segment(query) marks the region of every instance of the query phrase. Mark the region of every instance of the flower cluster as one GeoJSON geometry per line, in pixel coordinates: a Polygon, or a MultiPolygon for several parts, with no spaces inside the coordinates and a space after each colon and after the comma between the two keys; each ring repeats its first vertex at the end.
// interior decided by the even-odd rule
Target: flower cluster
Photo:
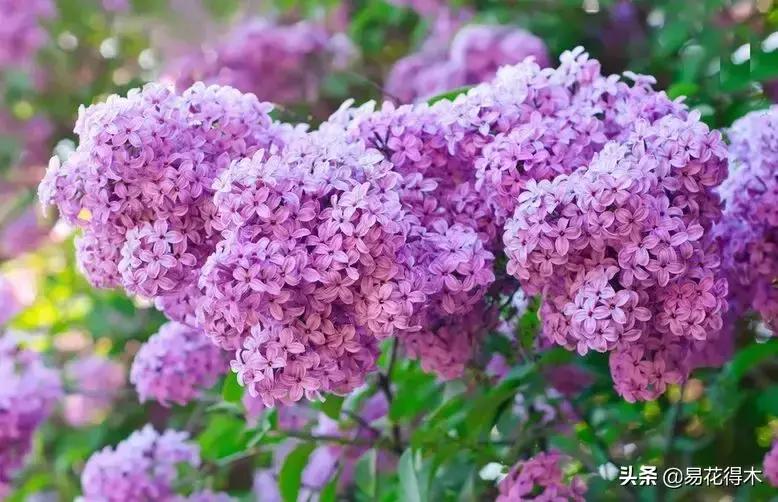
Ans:
{"type": "Polygon", "coordinates": [[[223,40],[213,46],[175,62],[168,71],[169,77],[175,80],[177,88],[184,90],[200,80],[208,83],[232,86],[244,92],[253,93],[260,99],[282,104],[290,104],[316,101],[324,77],[333,72],[347,67],[353,56],[354,48],[344,34],[331,34],[323,25],[312,22],[302,21],[288,25],[279,25],[264,19],[252,19],[237,27],[223,40]]]}
{"type": "Polygon", "coordinates": [[[148,297],[172,295],[172,299],[165,304],[174,312],[183,291],[195,281],[195,274],[215,247],[216,233],[211,226],[215,211],[211,186],[215,178],[233,159],[275,147],[287,129],[272,124],[268,114],[270,106],[230,88],[197,84],[179,96],[164,86],[150,84],[124,98],[113,96],[105,102],[80,111],[76,129],[81,141],[76,151],[62,164],[54,157],[39,191],[44,204],[56,203],[63,218],[85,230],[77,240],[78,262],[91,282],[98,287],[124,286],[130,292],[148,297]]]}
{"type": "Polygon", "coordinates": [[[770,449],[764,458],[763,466],[763,470],[766,480],[773,486],[778,487],[778,441],[774,441],[770,449]]]}
{"type": "Polygon", "coordinates": [[[719,257],[710,229],[720,215],[720,202],[714,190],[726,175],[726,151],[718,133],[711,131],[680,104],[651,89],[651,78],[636,77],[633,87],[615,77],[600,76],[598,63],[577,52],[563,54],[561,67],[551,73],[526,64],[500,71],[494,87],[513,85],[513,119],[519,121],[496,135],[477,162],[479,183],[494,190],[496,204],[507,216],[504,238],[509,273],[518,278],[528,293],[543,295],[542,319],[544,335],[565,347],[584,354],[590,350],[615,352],[610,362],[617,389],[629,400],[654,398],[688,372],[686,357],[696,344],[722,328],[722,315],[726,310],[727,282],[718,275],[719,257]]]}
{"type": "Polygon", "coordinates": [[[227,369],[227,359],[221,349],[210,342],[202,331],[176,322],[169,322],[161,327],[140,349],[136,355],[131,368],[130,379],[136,389],[141,401],[152,399],[166,406],[172,403],[183,405],[196,398],[201,391],[212,386],[227,369]]]}
{"type": "Polygon", "coordinates": [[[449,30],[435,30],[419,51],[397,61],[387,76],[386,92],[389,97],[404,102],[422,101],[445,91],[491,80],[500,66],[518,63],[531,56],[540,66],[547,66],[549,62],[546,46],[541,39],[521,29],[507,26],[472,24],[460,29],[449,43],[449,30]]]}
{"type": "Polygon", "coordinates": [[[774,106],[766,110],[753,112],[735,122],[728,132],[730,143],[730,175],[720,189],[726,208],[721,224],[716,228],[722,247],[723,265],[728,275],[732,292],[733,311],[741,313],[750,307],[760,313],[765,323],[774,329],[778,328],[778,226],[778,174],[775,167],[778,162],[778,107],[774,106]]]}
{"type": "Polygon", "coordinates": [[[47,419],[62,393],[60,378],[56,372],[46,367],[37,353],[20,348],[10,335],[0,337],[0,411],[0,498],[5,493],[12,477],[22,465],[27,454],[32,446],[33,435],[41,423],[47,419]]]}
{"type": "Polygon", "coordinates": [[[109,446],[93,454],[86,463],[81,478],[84,502],[140,502],[149,500],[196,501],[200,502],[230,500],[223,495],[206,492],[200,492],[187,497],[176,496],[173,483],[177,480],[179,467],[186,464],[196,469],[200,464],[199,450],[196,444],[188,442],[187,433],[170,430],[160,434],[147,424],[143,429],[136,431],[114,448],[109,446]]]}
{"type": "Polygon", "coordinates": [[[47,33],[41,22],[54,16],[56,12],[54,2],[50,0],[0,0],[0,17],[3,21],[0,25],[0,68],[21,65],[29,61],[47,40],[47,33]]]}
{"type": "Polygon", "coordinates": [[[560,464],[563,459],[559,452],[551,451],[541,453],[525,461],[519,462],[499,484],[499,493],[495,502],[542,501],[560,500],[577,501],[585,501],[586,486],[581,478],[575,476],[566,484],[560,464]]]}
{"type": "Polygon", "coordinates": [[[267,157],[262,154],[237,162],[217,180],[218,190],[214,199],[218,209],[213,225],[225,235],[203,268],[199,283],[204,295],[197,314],[205,330],[224,349],[238,349],[233,366],[241,382],[270,406],[277,398],[284,403],[317,396],[319,391],[347,392],[362,384],[365,374],[373,369],[377,353],[376,338],[390,336],[396,328],[404,328],[394,311],[383,311],[384,293],[400,289],[393,279],[397,248],[402,244],[401,209],[396,193],[391,190],[397,182],[380,155],[358,143],[348,144],[342,131],[327,127],[290,142],[280,154],[267,157]]]}
{"type": "Polygon", "coordinates": [[[122,364],[111,359],[96,355],[90,355],[71,360],[65,367],[65,375],[73,384],[76,392],[67,395],[64,401],[64,415],[66,420],[70,425],[78,427],[95,423],[108,412],[112,403],[124,386],[125,382],[125,369],[122,364]]]}

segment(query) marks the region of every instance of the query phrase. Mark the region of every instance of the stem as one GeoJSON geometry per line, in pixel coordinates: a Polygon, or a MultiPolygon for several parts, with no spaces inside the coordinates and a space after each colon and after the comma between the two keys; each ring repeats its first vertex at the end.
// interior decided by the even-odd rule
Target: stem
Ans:
{"type": "MultiPolygon", "coordinates": [[[[384,393],[390,409],[393,401],[394,397],[391,385],[391,381],[393,369],[396,362],[398,350],[398,340],[393,339],[389,362],[386,374],[382,373],[378,373],[378,385],[384,393]]],[[[392,428],[393,450],[400,455],[404,450],[401,432],[399,425],[390,419],[392,428]]]]}

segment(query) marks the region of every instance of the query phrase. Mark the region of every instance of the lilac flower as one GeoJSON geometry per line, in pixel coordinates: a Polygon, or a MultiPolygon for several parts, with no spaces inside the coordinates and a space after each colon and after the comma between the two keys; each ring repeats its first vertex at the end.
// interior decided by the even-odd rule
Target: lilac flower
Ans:
{"type": "Polygon", "coordinates": [[[202,331],[174,322],[166,324],[142,346],[136,355],[131,369],[130,380],[134,385],[142,402],[149,399],[153,399],[167,406],[173,403],[184,405],[196,397],[201,391],[210,387],[227,370],[226,355],[208,340],[202,331]]]}
{"type": "Polygon", "coordinates": [[[585,500],[586,486],[581,478],[575,476],[566,484],[560,464],[562,457],[558,452],[552,451],[550,452],[543,452],[525,461],[519,462],[499,484],[499,493],[495,502],[564,500],[581,501],[585,500]]]}
{"type": "Polygon", "coordinates": [[[540,66],[548,66],[549,62],[546,48],[542,40],[523,30],[500,25],[466,25],[451,39],[450,30],[436,29],[418,52],[405,57],[396,62],[387,77],[386,90],[388,96],[405,103],[424,100],[448,90],[491,80],[500,66],[518,63],[531,56],[540,66]]]}
{"type": "Polygon", "coordinates": [[[136,431],[114,448],[109,446],[93,454],[86,463],[81,478],[84,502],[113,501],[131,502],[149,500],[175,500],[174,489],[178,467],[184,463],[196,468],[200,465],[199,450],[196,445],[187,441],[188,437],[186,433],[169,430],[161,434],[157,432],[148,424],[143,429],[136,431]]]}
{"type": "Polygon", "coordinates": [[[210,84],[228,85],[248,93],[254,93],[259,99],[285,104],[316,101],[323,80],[326,75],[348,65],[353,56],[354,48],[344,34],[331,35],[323,25],[303,21],[288,25],[277,25],[265,19],[252,19],[238,26],[222,40],[198,53],[174,62],[168,72],[180,90],[184,90],[200,80],[210,84]]]}
{"type": "Polygon", "coordinates": [[[51,0],[35,0],[31,1],[11,0],[1,0],[0,5],[0,17],[3,21],[0,31],[0,68],[21,65],[29,61],[47,40],[47,34],[41,22],[54,16],[56,12],[54,4],[51,0]]]}
{"type": "Polygon", "coordinates": [[[4,384],[0,387],[0,493],[9,485],[13,476],[23,465],[25,459],[32,446],[33,436],[40,424],[47,419],[62,394],[61,382],[58,373],[46,367],[37,353],[20,348],[10,335],[0,336],[0,378],[4,384]]]}

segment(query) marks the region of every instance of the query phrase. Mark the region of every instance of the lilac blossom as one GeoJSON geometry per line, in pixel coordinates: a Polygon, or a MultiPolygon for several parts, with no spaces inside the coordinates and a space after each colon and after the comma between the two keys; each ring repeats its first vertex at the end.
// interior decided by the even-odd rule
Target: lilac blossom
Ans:
{"type": "Polygon", "coordinates": [[[558,500],[579,501],[585,501],[586,486],[581,478],[575,477],[566,482],[560,465],[563,459],[560,453],[553,451],[549,452],[542,452],[527,460],[519,462],[501,482],[498,487],[499,493],[495,502],[542,501],[558,500]]]}
{"type": "Polygon", "coordinates": [[[224,353],[208,339],[202,331],[176,322],[168,322],[142,346],[136,355],[131,368],[130,380],[135,386],[141,401],[152,399],[168,407],[172,403],[183,405],[194,399],[204,390],[212,386],[227,369],[227,358],[224,353]]]}
{"type": "Polygon", "coordinates": [[[258,18],[247,21],[235,28],[222,40],[172,64],[167,74],[176,82],[176,87],[183,90],[200,81],[212,84],[228,85],[245,92],[255,94],[259,99],[281,104],[289,104],[316,101],[324,77],[337,70],[345,68],[353,57],[354,48],[344,34],[331,34],[323,25],[307,21],[286,25],[279,25],[267,20],[258,18]]]}
{"type": "Polygon", "coordinates": [[[770,449],[764,458],[763,465],[763,470],[765,477],[770,484],[775,487],[778,487],[778,441],[774,441],[770,449]]]}
{"type": "Polygon", "coordinates": [[[22,348],[8,335],[0,336],[0,381],[4,382],[0,388],[0,493],[6,491],[15,473],[23,466],[25,458],[32,447],[33,436],[38,428],[49,416],[62,394],[61,381],[57,372],[45,366],[38,353],[22,348]]]}
{"type": "Polygon", "coordinates": [[[187,433],[170,430],[161,433],[157,432],[148,424],[143,429],[136,431],[115,447],[108,446],[92,455],[87,462],[81,476],[84,502],[139,502],[149,500],[175,500],[174,483],[177,479],[179,466],[186,465],[197,468],[200,462],[199,449],[196,444],[189,442],[187,433]]]}
{"type": "Polygon", "coordinates": [[[768,109],[753,112],[736,121],[728,131],[730,143],[730,175],[722,185],[720,191],[726,207],[722,221],[716,228],[723,251],[723,265],[729,277],[733,310],[737,316],[751,307],[758,312],[766,324],[774,329],[778,326],[778,224],[778,177],[775,168],[778,157],[778,136],[775,131],[778,126],[778,107],[773,106],[768,109]]]}
{"type": "Polygon", "coordinates": [[[531,56],[540,66],[548,66],[549,62],[546,46],[541,39],[521,29],[507,26],[474,24],[463,27],[451,40],[448,31],[434,30],[428,41],[423,44],[419,51],[397,61],[387,76],[386,92],[389,97],[405,103],[424,100],[446,91],[491,80],[499,67],[520,62],[531,56]]]}
{"type": "Polygon", "coordinates": [[[42,22],[53,17],[57,13],[53,0],[0,0],[0,17],[3,21],[0,25],[0,69],[10,66],[20,66],[26,64],[45,43],[48,36],[42,22]]]}

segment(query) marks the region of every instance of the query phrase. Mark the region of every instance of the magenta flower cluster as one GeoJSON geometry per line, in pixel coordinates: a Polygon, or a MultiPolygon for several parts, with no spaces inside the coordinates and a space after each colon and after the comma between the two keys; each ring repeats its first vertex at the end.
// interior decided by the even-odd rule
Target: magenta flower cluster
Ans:
{"type": "Polygon", "coordinates": [[[774,106],[766,110],[755,111],[736,121],[728,131],[730,143],[730,175],[720,190],[726,206],[722,222],[716,229],[721,241],[725,269],[728,275],[732,294],[733,311],[741,313],[751,308],[759,312],[763,320],[774,329],[778,328],[778,171],[778,107],[774,106]]]}
{"type": "Polygon", "coordinates": [[[561,466],[563,459],[562,455],[554,450],[549,452],[542,452],[527,460],[519,462],[501,482],[498,487],[499,493],[495,502],[548,501],[555,501],[559,500],[584,502],[587,488],[582,479],[575,476],[566,483],[561,466]]]}
{"type": "Polygon", "coordinates": [[[40,424],[48,418],[62,394],[61,381],[58,373],[44,365],[38,353],[21,348],[9,335],[0,336],[0,423],[0,499],[8,491],[11,479],[23,465],[25,458],[32,447],[33,436],[40,424]]]}
{"type": "Polygon", "coordinates": [[[175,322],[169,322],[164,325],[142,345],[135,357],[131,368],[130,379],[136,390],[141,401],[154,400],[167,407],[172,403],[184,405],[194,399],[204,390],[212,386],[221,375],[225,373],[228,359],[223,351],[209,340],[201,330],[175,322]]]}
{"type": "Polygon", "coordinates": [[[194,275],[214,248],[217,235],[211,226],[216,209],[213,203],[211,186],[215,177],[234,160],[272,146],[279,139],[268,115],[271,107],[233,89],[197,84],[179,96],[163,86],[151,84],[122,98],[113,96],[106,102],[81,111],[75,130],[80,138],[79,148],[62,165],[54,158],[39,190],[41,200],[46,204],[56,203],[65,220],[84,229],[76,244],[79,264],[90,281],[98,287],[124,286],[128,291],[147,297],[175,295],[168,303],[174,314],[183,284],[195,282],[194,275]]]}
{"type": "Polygon", "coordinates": [[[183,90],[200,81],[210,84],[230,85],[244,92],[254,93],[259,99],[281,104],[311,103],[316,100],[324,78],[333,72],[347,67],[354,55],[355,48],[344,34],[331,34],[324,25],[313,22],[303,21],[286,25],[257,18],[245,22],[232,30],[224,39],[193,54],[174,62],[168,70],[168,77],[174,80],[178,89],[183,90]]]}
{"type": "Polygon", "coordinates": [[[115,447],[108,446],[92,455],[87,462],[82,473],[81,480],[84,502],[141,502],[151,500],[168,501],[219,502],[231,499],[225,495],[207,491],[195,493],[187,497],[176,494],[174,485],[178,478],[179,469],[183,464],[196,468],[200,465],[199,449],[197,445],[188,441],[188,434],[171,430],[159,433],[148,424],[143,429],[136,431],[115,447]]]}
{"type": "Polygon", "coordinates": [[[434,31],[418,52],[406,56],[395,63],[387,76],[385,88],[388,97],[407,103],[424,100],[450,90],[491,80],[500,66],[518,63],[531,56],[540,66],[548,66],[549,62],[547,48],[541,39],[521,29],[509,26],[472,24],[461,28],[451,40],[451,29],[434,31]]]}
{"type": "Polygon", "coordinates": [[[41,21],[52,18],[57,12],[53,0],[0,0],[0,17],[3,21],[0,25],[0,69],[11,66],[22,66],[28,63],[47,40],[47,33],[41,21]]]}

